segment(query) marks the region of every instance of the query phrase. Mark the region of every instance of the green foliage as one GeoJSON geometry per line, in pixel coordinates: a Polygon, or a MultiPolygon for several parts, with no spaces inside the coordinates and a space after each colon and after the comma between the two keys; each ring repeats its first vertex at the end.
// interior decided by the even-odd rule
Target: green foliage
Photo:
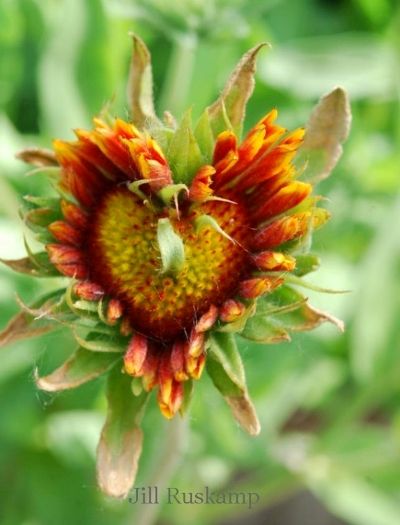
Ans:
{"type": "MultiPolygon", "coordinates": [[[[345,4],[307,0],[258,2],[218,0],[164,2],[160,0],[61,0],[3,0],[0,4],[0,258],[13,260],[22,273],[14,273],[4,266],[0,271],[0,307],[2,328],[16,313],[15,293],[30,305],[41,295],[50,294],[61,284],[53,277],[34,280],[22,272],[46,274],[46,262],[34,240],[28,239],[34,255],[26,261],[18,210],[23,195],[48,195],[45,171],[24,178],[26,168],[13,157],[21,148],[31,146],[51,147],[51,138],[72,138],[71,128],[90,126],[90,117],[108,103],[110,113],[126,117],[128,104],[124,96],[132,45],[127,31],[139,34],[146,42],[155,62],[154,91],[159,115],[168,108],[181,122],[182,111],[192,105],[193,122],[203,115],[193,133],[186,114],[174,138],[168,137],[171,159],[180,149],[196,149],[198,164],[211,159],[212,126],[202,110],[218,97],[230,70],[246,50],[262,41],[270,41],[273,49],[257,58],[257,81],[243,126],[246,130],[274,106],[279,110],[279,123],[289,128],[305,125],[318,98],[339,84],[349,91],[354,119],[352,132],[333,174],[319,185],[318,192],[328,198],[333,219],[314,235],[313,256],[296,255],[298,277],[313,271],[322,261],[320,270],[305,279],[323,288],[352,289],[351,294],[319,296],[307,289],[307,298],[320,309],[332,311],[347,322],[344,336],[327,324],[309,334],[291,333],[292,342],[261,345],[243,337],[238,342],[250,392],[261,421],[262,432],[256,440],[233,425],[230,411],[205,378],[198,382],[191,402],[190,433],[184,459],[169,486],[227,488],[260,493],[262,506],[271,504],[303,486],[312,491],[328,509],[351,525],[397,525],[400,521],[400,447],[400,377],[398,196],[400,135],[398,97],[400,8],[391,0],[351,0],[345,4]]],[[[61,368],[68,380],[79,381],[97,375],[120,360],[121,341],[114,341],[116,353],[91,352],[82,348],[71,358],[78,343],[65,330],[50,333],[43,319],[36,325],[42,336],[28,341],[15,340],[9,348],[1,350],[0,383],[0,464],[0,506],[3,524],[38,523],[45,525],[62,522],[104,525],[126,523],[132,510],[128,502],[109,503],[97,491],[94,476],[95,449],[105,412],[104,380],[100,377],[60,396],[38,392],[31,375],[36,367],[45,378],[61,368]]],[[[151,403],[142,424],[146,433],[137,486],[149,485],[159,467],[166,424],[151,403]]],[[[210,525],[247,511],[236,506],[190,505],[158,507],[163,523],[210,525]]],[[[261,315],[248,321],[243,335],[274,334],[285,339],[287,325],[301,327],[308,315],[321,315],[308,312],[303,296],[292,287],[287,293],[298,294],[298,309],[275,311],[272,325],[261,315]]],[[[108,415],[109,427],[121,424],[121,411],[131,411],[126,430],[140,439],[136,417],[145,398],[132,396],[128,377],[122,391],[109,389],[109,399],[116,412],[108,415]]],[[[28,201],[25,219],[41,228],[54,211],[50,203],[28,201]],[[36,206],[48,206],[49,217],[35,213],[36,206]]],[[[97,315],[82,302],[73,306],[87,313],[86,331],[95,332],[97,315]]],[[[285,290],[266,298],[265,309],[285,306],[285,290]]],[[[196,165],[173,166],[183,183],[196,171],[196,165]]],[[[96,333],[87,340],[100,351],[106,334],[96,333]]],[[[225,370],[219,355],[214,376],[216,386],[225,370]]],[[[33,316],[26,311],[19,320],[31,331],[33,316]]],[[[181,256],[170,256],[164,267],[170,268],[181,256]]]]}

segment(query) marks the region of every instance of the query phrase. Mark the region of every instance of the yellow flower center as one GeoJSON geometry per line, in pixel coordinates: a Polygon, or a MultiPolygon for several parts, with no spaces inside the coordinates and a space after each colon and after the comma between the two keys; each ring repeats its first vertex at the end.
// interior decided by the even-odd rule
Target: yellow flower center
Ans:
{"type": "Polygon", "coordinates": [[[249,231],[245,210],[240,204],[215,201],[189,206],[181,211],[179,220],[174,209],[168,208],[158,212],[144,205],[138,197],[123,187],[106,193],[92,216],[92,224],[88,247],[88,261],[92,279],[102,285],[107,293],[123,301],[134,327],[147,335],[166,340],[172,339],[180,333],[189,332],[196,321],[212,304],[218,305],[234,293],[247,263],[246,241],[249,231]],[[163,274],[160,250],[157,239],[158,219],[168,217],[176,233],[184,243],[185,261],[181,270],[174,275],[163,274]],[[231,239],[225,236],[210,224],[196,229],[194,220],[203,215],[211,216],[231,239]]]}

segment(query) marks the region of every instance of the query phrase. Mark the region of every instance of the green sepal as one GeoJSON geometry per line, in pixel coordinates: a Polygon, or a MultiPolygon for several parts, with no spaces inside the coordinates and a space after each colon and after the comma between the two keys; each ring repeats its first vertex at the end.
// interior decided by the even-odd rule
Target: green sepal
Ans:
{"type": "Polygon", "coordinates": [[[156,194],[162,200],[165,205],[169,206],[172,200],[177,198],[182,191],[188,194],[189,190],[185,184],[181,183],[179,184],[171,184],[164,187],[156,194]]]}
{"type": "Polygon", "coordinates": [[[46,376],[39,377],[37,371],[35,371],[35,382],[39,389],[51,392],[57,392],[63,390],[75,388],[89,381],[98,377],[108,371],[121,358],[113,353],[97,353],[89,351],[81,347],[79,347],[62,365],[46,376]]]}
{"type": "Polygon", "coordinates": [[[95,352],[123,353],[127,347],[127,339],[115,333],[111,336],[94,331],[92,331],[84,337],[78,334],[76,330],[73,330],[74,337],[78,344],[85,349],[95,352]]]}
{"type": "Polygon", "coordinates": [[[275,325],[266,315],[256,315],[248,320],[244,328],[240,334],[240,336],[251,341],[262,343],[276,343],[284,341],[289,341],[290,337],[287,331],[282,327],[275,325]]]}
{"type": "Polygon", "coordinates": [[[329,314],[318,310],[309,305],[307,298],[293,288],[287,285],[282,285],[271,293],[258,299],[257,304],[257,310],[254,316],[248,320],[244,329],[240,335],[245,338],[254,341],[262,343],[274,343],[286,340],[290,340],[289,332],[306,331],[311,330],[318,326],[324,322],[330,322],[334,324],[341,330],[343,330],[343,323],[329,314]]]}
{"type": "Polygon", "coordinates": [[[192,129],[192,125],[191,110],[189,109],[184,115],[177,129],[171,139],[169,145],[166,155],[173,173],[173,178],[175,183],[181,183],[189,185],[199,168],[205,163],[201,153],[200,149],[192,129]]]}
{"type": "Polygon", "coordinates": [[[244,369],[240,355],[238,351],[234,336],[230,334],[218,333],[210,334],[207,361],[207,370],[215,385],[223,395],[234,396],[238,396],[242,394],[246,387],[244,369]]]}
{"type": "Polygon", "coordinates": [[[196,217],[194,221],[195,227],[196,232],[200,232],[203,228],[210,227],[234,244],[237,242],[223,230],[214,217],[204,214],[203,215],[196,217]]]}
{"type": "Polygon", "coordinates": [[[46,294],[37,300],[31,305],[27,307],[22,306],[22,310],[14,316],[0,333],[0,348],[19,340],[23,340],[42,335],[50,331],[60,328],[60,325],[48,318],[45,314],[58,307],[65,290],[57,290],[46,294]]]}
{"type": "Polygon", "coordinates": [[[313,254],[304,254],[296,255],[296,266],[293,272],[295,275],[300,277],[308,274],[315,271],[319,268],[320,264],[320,258],[313,254]]]}
{"type": "Polygon", "coordinates": [[[195,137],[197,141],[204,160],[204,164],[211,164],[213,160],[213,155],[214,151],[215,141],[213,133],[211,126],[209,114],[206,109],[202,114],[197,123],[194,132],[195,137]]]}
{"type": "Polygon", "coordinates": [[[21,215],[21,217],[28,227],[30,229],[35,232],[42,232],[44,228],[46,228],[53,222],[59,219],[59,215],[52,210],[48,208],[36,208],[38,209],[31,210],[21,215]]]}
{"type": "Polygon", "coordinates": [[[183,242],[179,235],[176,234],[170,221],[168,218],[163,218],[158,220],[157,233],[157,238],[161,256],[162,264],[162,273],[171,274],[173,275],[179,272],[183,267],[185,260],[185,254],[183,242]]]}
{"type": "Polygon", "coordinates": [[[253,405],[249,397],[246,384],[244,369],[241,358],[236,345],[236,340],[232,334],[218,333],[212,333],[209,338],[208,342],[207,371],[216,387],[221,393],[230,407],[233,415],[242,428],[252,435],[257,435],[260,430],[259,422],[253,405]]]}
{"type": "Polygon", "coordinates": [[[38,277],[46,277],[55,276],[60,277],[60,274],[53,264],[52,264],[46,251],[34,253],[31,249],[28,243],[26,238],[24,238],[24,245],[33,268],[36,268],[36,273],[31,274],[38,277]]]}
{"type": "Polygon", "coordinates": [[[50,262],[46,252],[40,252],[20,259],[8,260],[0,259],[0,262],[7,266],[14,271],[36,277],[44,277],[59,276],[59,272],[55,268],[50,262]],[[44,265],[48,263],[47,267],[44,265]]]}
{"type": "Polygon", "coordinates": [[[139,426],[145,409],[149,394],[144,392],[137,396],[133,395],[131,388],[131,377],[121,373],[120,367],[116,366],[109,374],[107,388],[107,400],[108,406],[106,420],[102,430],[97,452],[97,481],[102,491],[109,496],[120,498],[125,498],[135,480],[139,459],[141,454],[143,435],[139,426]]]}

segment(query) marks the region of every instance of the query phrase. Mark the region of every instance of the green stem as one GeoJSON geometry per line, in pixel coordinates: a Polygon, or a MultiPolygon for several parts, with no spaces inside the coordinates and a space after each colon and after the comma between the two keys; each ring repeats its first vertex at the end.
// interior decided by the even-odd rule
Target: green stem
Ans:
{"type": "Polygon", "coordinates": [[[177,39],[174,42],[172,53],[165,82],[161,96],[160,107],[162,112],[168,110],[174,115],[180,116],[183,111],[186,107],[192,76],[195,60],[195,52],[197,45],[197,40],[195,35],[188,34],[177,39]]]}

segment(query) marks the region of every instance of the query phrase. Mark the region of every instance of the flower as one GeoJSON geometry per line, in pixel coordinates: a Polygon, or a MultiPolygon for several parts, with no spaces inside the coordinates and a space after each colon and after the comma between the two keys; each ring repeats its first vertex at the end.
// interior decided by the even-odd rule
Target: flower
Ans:
{"type": "MultiPolygon", "coordinates": [[[[76,141],[54,140],[53,151],[26,150],[19,155],[55,178],[58,196],[50,199],[27,197],[26,224],[39,233],[46,250],[21,261],[7,262],[15,269],[37,275],[61,275],[67,277],[66,287],[45,297],[35,308],[25,308],[28,313],[48,319],[48,330],[60,323],[72,328],[80,347],[67,362],[46,377],[37,377],[38,387],[51,392],[74,387],[110,370],[108,397],[110,409],[98,451],[99,483],[106,492],[118,496],[126,494],[134,477],[141,439],[138,423],[150,391],[156,388],[158,404],[166,419],[187,409],[194,380],[199,380],[206,366],[212,380],[224,396],[238,422],[253,435],[259,433],[259,423],[247,391],[245,376],[234,334],[263,343],[288,339],[290,330],[311,329],[325,320],[341,324],[329,315],[312,308],[292,284],[302,284],[301,276],[316,268],[319,259],[308,253],[312,231],[324,224],[330,215],[318,205],[320,198],[314,195],[312,182],[300,180],[301,168],[294,163],[299,150],[305,147],[303,127],[290,132],[277,123],[278,111],[272,108],[240,141],[239,137],[246,103],[252,91],[255,59],[259,45],[243,57],[217,102],[208,107],[193,130],[189,111],[178,126],[169,115],[166,125],[160,122],[149,104],[143,104],[143,83],[133,81],[133,123],[106,115],[94,119],[92,130],[75,130],[76,141]],[[133,413],[121,410],[118,417],[130,422],[118,448],[109,436],[115,421],[116,407],[129,394],[133,413]],[[110,472],[124,470],[121,448],[132,446],[129,474],[116,487],[110,472]]],[[[148,73],[150,56],[142,41],[134,37],[133,76],[136,80],[148,73]]]]}

